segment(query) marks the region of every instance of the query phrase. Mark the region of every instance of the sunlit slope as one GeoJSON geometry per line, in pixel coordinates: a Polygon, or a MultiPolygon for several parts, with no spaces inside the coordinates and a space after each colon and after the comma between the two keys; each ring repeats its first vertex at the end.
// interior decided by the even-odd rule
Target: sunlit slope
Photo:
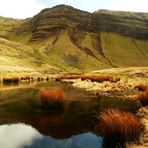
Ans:
{"type": "Polygon", "coordinates": [[[7,38],[12,31],[12,29],[13,29],[20,26],[23,22],[24,24],[24,20],[16,19],[1,17],[0,15],[0,37],[4,37],[7,38]]]}
{"type": "Polygon", "coordinates": [[[22,73],[27,74],[37,74],[45,72],[45,70],[49,70],[49,71],[54,69],[54,67],[49,65],[46,63],[37,59],[36,60],[34,49],[26,45],[12,41],[6,40],[8,39],[0,38],[0,66],[1,72],[0,70],[0,75],[4,75],[6,73],[11,73],[18,74],[22,73]]]}
{"type": "Polygon", "coordinates": [[[137,66],[148,66],[148,41],[144,40],[140,40],[129,37],[121,36],[117,34],[106,33],[102,33],[101,37],[102,41],[102,45],[104,50],[104,54],[109,58],[112,63],[118,67],[122,67],[137,66]]]}
{"type": "Polygon", "coordinates": [[[68,32],[65,30],[63,30],[58,33],[58,37],[54,37],[49,38],[41,43],[38,41],[30,43],[32,44],[31,46],[36,49],[36,54],[37,58],[51,65],[53,65],[61,69],[61,70],[72,71],[86,71],[96,69],[101,69],[105,68],[110,67],[107,63],[103,62],[103,58],[98,54],[95,53],[95,49],[92,47],[90,38],[89,40],[84,39],[83,44],[87,43],[84,48],[84,47],[80,45],[78,46],[71,41],[68,32]],[[89,48],[90,48],[90,52],[94,52],[94,56],[90,55],[84,50],[86,50],[85,48],[89,48]],[[87,47],[87,44],[91,44],[89,45],[87,47]],[[96,58],[94,57],[96,54],[96,58]],[[56,40],[54,39],[57,38],[56,40]]]}
{"type": "Polygon", "coordinates": [[[99,40],[98,35],[86,32],[82,39],[79,35],[78,35],[76,40],[74,42],[71,38],[70,35],[67,30],[63,30],[57,35],[53,36],[49,38],[45,41],[40,42],[38,41],[32,42],[30,43],[33,48],[36,49],[36,54],[38,58],[39,59],[51,65],[53,65],[61,69],[61,70],[72,71],[78,70],[87,71],[95,69],[99,69],[115,67],[120,67],[141,66],[148,66],[148,42],[143,40],[140,40],[129,37],[122,36],[117,34],[109,33],[101,33],[100,38],[99,40]]]}
{"type": "MultiPolygon", "coordinates": [[[[73,42],[67,30],[62,30],[57,34],[53,35],[45,40],[32,41],[25,44],[12,41],[0,38],[0,65],[11,66],[16,66],[21,67],[32,68],[35,70],[45,71],[49,70],[53,68],[63,71],[75,72],[76,71],[88,71],[107,68],[116,67],[144,66],[148,66],[148,41],[140,40],[111,33],[101,33],[99,40],[97,35],[86,32],[83,38],[77,36],[77,41],[73,42]]],[[[24,42],[26,37],[22,38],[24,42]]]]}

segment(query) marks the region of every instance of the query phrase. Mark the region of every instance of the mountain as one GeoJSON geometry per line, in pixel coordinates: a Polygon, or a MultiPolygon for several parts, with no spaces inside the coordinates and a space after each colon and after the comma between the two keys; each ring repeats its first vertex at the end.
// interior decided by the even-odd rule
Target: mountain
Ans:
{"type": "Polygon", "coordinates": [[[137,66],[141,67],[148,66],[148,13],[140,13],[116,11],[100,10],[91,13],[79,10],[67,5],[60,5],[52,8],[48,8],[43,10],[38,14],[33,17],[22,20],[13,19],[0,17],[0,65],[2,68],[9,66],[17,69],[32,71],[48,73],[59,71],[68,71],[72,72],[81,71],[88,71],[116,67],[130,67],[137,66]]]}

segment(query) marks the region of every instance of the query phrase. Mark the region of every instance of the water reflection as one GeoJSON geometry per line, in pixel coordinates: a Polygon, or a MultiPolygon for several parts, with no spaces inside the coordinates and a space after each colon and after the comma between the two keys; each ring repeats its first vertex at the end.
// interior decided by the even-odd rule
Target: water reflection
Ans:
{"type": "Polygon", "coordinates": [[[26,125],[21,123],[19,124],[1,125],[0,128],[0,146],[3,148],[50,148],[83,148],[81,147],[88,148],[102,148],[102,138],[90,132],[85,133],[78,135],[73,136],[69,138],[63,139],[57,139],[53,138],[50,136],[46,136],[41,134],[34,128],[28,125],[26,125]]]}

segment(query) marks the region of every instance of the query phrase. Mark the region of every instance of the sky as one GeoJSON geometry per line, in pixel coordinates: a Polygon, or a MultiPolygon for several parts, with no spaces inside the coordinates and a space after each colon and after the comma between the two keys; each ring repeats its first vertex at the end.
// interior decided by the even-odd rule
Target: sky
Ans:
{"type": "Polygon", "coordinates": [[[31,17],[35,15],[45,8],[50,8],[57,5],[62,4],[70,5],[76,8],[87,11],[92,12],[93,12],[99,9],[104,9],[115,10],[126,11],[143,12],[147,12],[148,14],[148,0],[0,0],[0,16],[15,18],[26,18],[31,17]]]}

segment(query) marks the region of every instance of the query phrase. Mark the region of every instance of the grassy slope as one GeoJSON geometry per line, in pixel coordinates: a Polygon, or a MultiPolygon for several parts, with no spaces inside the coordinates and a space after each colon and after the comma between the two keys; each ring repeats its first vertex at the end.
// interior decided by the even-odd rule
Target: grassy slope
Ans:
{"type": "Polygon", "coordinates": [[[51,66],[42,61],[36,59],[35,54],[35,53],[34,49],[26,45],[19,43],[7,40],[7,39],[0,38],[0,67],[1,71],[0,72],[0,76],[6,75],[5,74],[5,73],[13,75],[18,75],[23,74],[21,75],[26,74],[24,75],[30,74],[32,75],[37,74],[37,75],[41,72],[46,71],[44,70],[49,70],[49,71],[55,67],[53,67],[51,66]]]}
{"type": "Polygon", "coordinates": [[[24,22],[28,20],[23,20],[7,19],[0,16],[0,62],[1,74],[5,74],[5,71],[11,72],[13,71],[18,72],[25,71],[30,73],[35,72],[52,71],[53,69],[73,72],[78,71],[88,71],[107,68],[110,68],[111,66],[107,59],[112,62],[112,64],[118,67],[141,66],[148,66],[148,41],[138,40],[133,38],[122,36],[117,34],[101,32],[101,40],[104,54],[105,58],[100,54],[97,48],[97,44],[98,34],[85,32],[83,38],[78,36],[78,41],[77,41],[79,45],[76,45],[70,41],[69,35],[67,30],[62,30],[59,32],[57,41],[53,44],[58,34],[54,34],[45,40],[40,40],[32,42],[29,41],[32,35],[32,33],[25,34],[21,36],[13,33],[11,33],[11,29],[20,26],[24,22]],[[83,48],[88,48],[95,57],[85,53],[83,48]]]}
{"type": "Polygon", "coordinates": [[[114,64],[115,65],[119,67],[139,66],[148,66],[148,41],[137,40],[137,39],[121,36],[117,34],[107,33],[102,33],[101,37],[102,39],[102,44],[104,51],[105,54],[114,64]]]}
{"type": "Polygon", "coordinates": [[[8,37],[9,34],[11,30],[12,29],[21,25],[24,21],[25,20],[15,19],[9,18],[5,18],[0,16],[0,37],[8,37]]]}
{"type": "MultiPolygon", "coordinates": [[[[79,71],[79,70],[84,71],[88,71],[106,68],[110,68],[109,64],[104,57],[102,57],[92,44],[97,41],[95,35],[89,34],[87,33],[83,39],[80,44],[81,47],[85,47],[89,48],[94,55],[96,55],[97,59],[87,54],[82,50],[80,49],[70,41],[67,31],[62,30],[60,33],[57,41],[54,45],[52,44],[55,39],[55,36],[51,36],[46,40],[42,41],[38,41],[27,43],[30,35],[19,38],[20,41],[29,45],[25,45],[21,43],[15,42],[0,38],[0,65],[2,69],[7,69],[2,66],[13,66],[13,69],[17,70],[22,68],[28,70],[29,67],[33,71],[46,71],[56,69],[72,72],[79,71]]],[[[103,49],[105,55],[112,63],[118,67],[141,66],[147,66],[148,53],[147,51],[148,45],[147,41],[138,40],[131,38],[109,33],[102,33],[101,38],[103,49]]],[[[10,70],[10,67],[6,68],[10,70]]],[[[18,40],[17,38],[14,39],[18,40]]]]}
{"type": "MultiPolygon", "coordinates": [[[[38,42],[34,42],[31,46],[35,48],[37,52],[36,54],[40,60],[42,60],[61,69],[67,71],[75,71],[84,70],[84,71],[96,69],[100,68],[109,67],[101,61],[99,61],[95,59],[89,55],[84,52],[72,43],[69,38],[67,31],[63,30],[62,30],[59,35],[57,42],[53,45],[52,46],[52,41],[53,43],[55,37],[47,38],[49,39],[42,42],[43,43],[38,42]]],[[[87,39],[84,43],[88,43],[87,39]]],[[[88,41],[91,42],[91,40],[88,41]]],[[[94,50],[93,48],[92,50],[94,50]]]]}
{"type": "MultiPolygon", "coordinates": [[[[52,43],[55,40],[53,36],[47,40],[41,43],[36,44],[32,45],[37,50],[39,59],[44,61],[61,69],[67,71],[75,71],[80,70],[89,71],[97,69],[110,68],[110,66],[107,60],[101,55],[99,53],[95,47],[93,45],[94,42],[96,42],[96,35],[87,33],[81,42],[79,42],[79,46],[82,48],[87,47],[97,58],[97,59],[87,54],[82,50],[72,43],[69,38],[67,31],[61,31],[58,40],[53,46],[52,43]]],[[[140,66],[148,66],[148,61],[147,63],[148,57],[148,42],[146,41],[139,40],[132,38],[121,36],[117,34],[109,33],[102,33],[101,36],[102,45],[104,53],[104,54],[112,63],[118,67],[140,66]]]]}
{"type": "MultiPolygon", "coordinates": [[[[91,50],[91,51],[97,58],[97,59],[103,63],[104,63],[107,65],[110,67],[108,64],[109,63],[105,60],[107,59],[103,59],[105,58],[101,56],[103,55],[100,55],[98,50],[96,48],[98,47],[92,45],[98,44],[97,43],[98,36],[97,38],[98,35],[94,34],[92,34],[88,33],[85,37],[80,45],[82,46],[80,47],[86,47],[91,50]]],[[[103,64],[104,68],[106,66],[103,64]]]]}

